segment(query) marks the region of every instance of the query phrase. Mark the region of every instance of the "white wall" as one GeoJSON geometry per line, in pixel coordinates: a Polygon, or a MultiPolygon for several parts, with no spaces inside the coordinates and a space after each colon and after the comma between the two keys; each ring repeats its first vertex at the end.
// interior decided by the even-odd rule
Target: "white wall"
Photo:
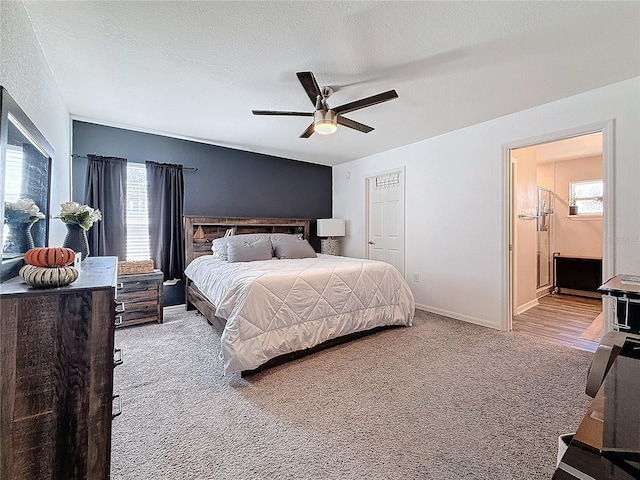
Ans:
{"type": "MultiPolygon", "coordinates": [[[[0,84],[7,89],[10,94],[54,148],[52,175],[51,211],[53,215],[59,214],[59,204],[70,200],[70,124],[69,113],[62,99],[28,17],[22,2],[1,0],[0,5],[0,84]]],[[[65,234],[64,224],[60,221],[51,219],[49,245],[61,245],[65,234]]]]}
{"type": "Polygon", "coordinates": [[[505,178],[506,160],[503,156],[503,145],[614,119],[614,180],[613,184],[614,236],[610,241],[614,252],[613,267],[615,272],[640,274],[640,136],[640,76],[622,82],[486,122],[393,150],[333,167],[333,216],[348,219],[348,233],[343,242],[343,254],[360,258],[364,253],[364,177],[399,166],[406,166],[406,275],[419,307],[461,319],[497,328],[505,324],[507,315],[506,220],[507,183],[505,178]],[[420,284],[412,281],[414,271],[420,274],[420,284]]]}

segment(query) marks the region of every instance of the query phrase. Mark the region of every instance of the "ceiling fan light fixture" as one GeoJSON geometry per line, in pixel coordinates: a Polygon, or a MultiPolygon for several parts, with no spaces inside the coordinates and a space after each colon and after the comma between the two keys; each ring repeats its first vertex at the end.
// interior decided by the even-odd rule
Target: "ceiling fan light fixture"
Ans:
{"type": "Polygon", "coordinates": [[[308,71],[295,73],[315,108],[315,112],[276,111],[270,110],[253,110],[253,115],[273,115],[314,117],[313,122],[309,124],[299,137],[305,139],[309,138],[315,133],[327,135],[337,132],[337,124],[364,133],[370,133],[374,128],[342,116],[345,114],[394,99],[398,97],[397,91],[392,90],[341,105],[332,109],[327,105],[327,100],[333,93],[333,89],[327,86],[320,88],[312,72],[308,71]]]}
{"type": "Polygon", "coordinates": [[[332,110],[324,110],[320,109],[315,111],[314,116],[314,132],[319,134],[326,135],[335,133],[337,129],[337,117],[336,113],[332,110]]]}

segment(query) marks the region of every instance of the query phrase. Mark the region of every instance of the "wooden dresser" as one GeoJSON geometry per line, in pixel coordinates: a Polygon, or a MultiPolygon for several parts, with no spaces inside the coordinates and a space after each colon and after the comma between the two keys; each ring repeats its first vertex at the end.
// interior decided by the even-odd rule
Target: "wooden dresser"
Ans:
{"type": "Polygon", "coordinates": [[[1,389],[0,412],[0,478],[10,480],[38,480],[109,479],[113,390],[116,257],[90,257],[83,262],[79,278],[71,286],[49,289],[34,289],[16,278],[0,285],[0,373],[1,389]]]}
{"type": "Polygon", "coordinates": [[[150,322],[163,323],[163,301],[162,297],[164,276],[162,271],[158,270],[154,270],[153,272],[147,273],[123,275],[118,275],[118,284],[117,297],[124,305],[124,311],[122,314],[122,321],[118,326],[124,326],[150,322]]]}

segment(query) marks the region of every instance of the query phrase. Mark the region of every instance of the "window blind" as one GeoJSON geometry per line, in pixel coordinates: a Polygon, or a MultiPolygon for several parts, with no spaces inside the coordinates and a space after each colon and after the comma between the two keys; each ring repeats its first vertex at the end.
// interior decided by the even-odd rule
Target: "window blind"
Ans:
{"type": "Polygon", "coordinates": [[[147,186],[146,177],[146,168],[144,164],[128,162],[127,167],[127,248],[126,260],[130,261],[150,259],[149,235],[148,206],[147,186]]]}
{"type": "MultiPolygon", "coordinates": [[[[5,179],[5,185],[4,200],[7,202],[14,202],[20,198],[22,180],[23,162],[23,157],[22,148],[15,146],[7,145],[6,150],[5,179]]],[[[4,226],[2,230],[2,245],[5,245],[8,234],[8,227],[4,226]]]]}
{"type": "Polygon", "coordinates": [[[22,185],[23,163],[23,154],[22,149],[23,148],[11,145],[7,145],[6,150],[5,179],[5,185],[4,200],[7,201],[13,202],[19,199],[22,185]]]}
{"type": "Polygon", "coordinates": [[[575,203],[578,207],[578,214],[603,214],[603,196],[604,188],[602,179],[593,180],[570,182],[570,191],[569,195],[574,198],[575,203]]]}

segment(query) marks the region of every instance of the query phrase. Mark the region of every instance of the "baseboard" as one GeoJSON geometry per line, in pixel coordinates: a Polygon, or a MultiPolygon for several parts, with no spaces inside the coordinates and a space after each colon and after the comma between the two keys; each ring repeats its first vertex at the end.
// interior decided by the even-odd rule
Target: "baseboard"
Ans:
{"type": "Polygon", "coordinates": [[[163,307],[163,308],[165,312],[170,311],[168,312],[179,311],[185,311],[185,305],[183,302],[182,304],[167,306],[163,307]]]}
{"type": "Polygon", "coordinates": [[[571,295],[578,296],[593,298],[601,298],[602,294],[598,292],[594,292],[567,288],[558,288],[558,293],[561,294],[571,295]]]}
{"type": "Polygon", "coordinates": [[[539,303],[538,298],[536,298],[516,308],[516,315],[519,315],[536,306],[540,304],[539,303]]]}
{"type": "Polygon", "coordinates": [[[501,330],[500,325],[492,323],[480,318],[465,315],[431,306],[416,303],[415,307],[420,310],[444,316],[470,323],[485,327],[494,329],[501,330]]]}
{"type": "Polygon", "coordinates": [[[548,295],[552,293],[553,287],[546,287],[538,290],[537,289],[536,296],[537,298],[541,298],[542,297],[548,295]]]}

